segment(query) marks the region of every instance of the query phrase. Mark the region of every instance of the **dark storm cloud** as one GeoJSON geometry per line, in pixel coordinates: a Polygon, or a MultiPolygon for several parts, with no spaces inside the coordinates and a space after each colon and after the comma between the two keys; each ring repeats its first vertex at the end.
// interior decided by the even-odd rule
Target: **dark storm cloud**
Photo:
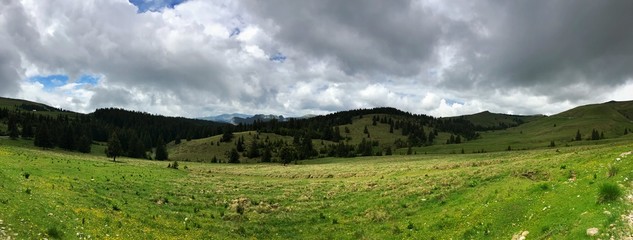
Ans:
{"type": "Polygon", "coordinates": [[[335,59],[342,70],[349,74],[363,72],[411,76],[419,73],[422,64],[431,57],[443,33],[443,23],[446,19],[411,1],[338,1],[334,0],[314,1],[245,1],[245,6],[261,23],[271,19],[278,28],[275,38],[282,42],[282,46],[294,47],[311,57],[335,59]]]}
{"type": "Polygon", "coordinates": [[[633,13],[633,1],[504,1],[486,5],[490,8],[480,9],[477,19],[484,23],[489,35],[473,41],[474,45],[466,45],[464,56],[470,56],[467,66],[472,66],[472,70],[461,76],[465,79],[472,79],[474,75],[481,77],[478,87],[507,88],[521,87],[530,89],[533,93],[550,96],[552,100],[581,100],[587,96],[594,87],[604,86],[613,87],[624,83],[633,75],[633,35],[633,13]],[[561,91],[561,88],[571,88],[579,84],[590,87],[573,91],[561,91]],[[480,59],[475,58],[473,52],[478,52],[484,55],[480,59]]]}
{"type": "Polygon", "coordinates": [[[0,86],[0,94],[7,94],[15,92],[18,88],[18,82],[22,76],[21,62],[19,49],[21,44],[32,40],[37,33],[29,30],[32,29],[27,25],[31,22],[25,15],[21,5],[12,1],[2,0],[0,3],[0,27],[0,86]]]}
{"type": "Polygon", "coordinates": [[[268,1],[192,0],[156,11],[140,11],[129,2],[120,0],[48,1],[0,0],[0,93],[34,99],[44,95],[62,107],[69,98],[68,105],[85,112],[111,105],[171,115],[199,116],[227,112],[290,114],[320,113],[362,107],[391,106],[414,112],[447,116],[485,110],[520,113],[554,113],[575,104],[609,100],[612,92],[633,87],[633,13],[633,1],[447,1],[425,0],[395,1],[325,0],[303,1],[277,0],[268,1]],[[67,74],[70,84],[84,74],[101,78],[93,87],[67,86],[63,89],[43,89],[37,83],[26,81],[36,75],[67,74]]]}

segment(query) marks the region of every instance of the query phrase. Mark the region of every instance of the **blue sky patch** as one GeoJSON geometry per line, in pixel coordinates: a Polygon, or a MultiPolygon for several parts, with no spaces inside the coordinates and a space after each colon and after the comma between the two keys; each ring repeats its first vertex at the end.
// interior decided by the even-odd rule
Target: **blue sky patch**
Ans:
{"type": "Polygon", "coordinates": [[[45,86],[44,87],[45,90],[51,90],[51,89],[65,85],[68,83],[69,78],[67,75],[63,75],[55,74],[57,75],[38,76],[34,76],[30,78],[31,81],[40,83],[45,86]]]}
{"type": "Polygon", "coordinates": [[[269,60],[275,62],[283,63],[287,58],[286,56],[281,53],[280,54],[279,52],[269,57],[269,60]]]}
{"type": "MultiPolygon", "coordinates": [[[[51,91],[51,90],[68,84],[70,79],[68,75],[58,74],[52,75],[41,75],[30,77],[29,80],[33,82],[37,82],[43,85],[44,87],[43,89],[47,91],[51,91]]],[[[89,85],[96,86],[98,82],[99,78],[98,76],[90,75],[85,74],[80,76],[75,82],[80,85],[89,85]]]]}
{"type": "Polygon", "coordinates": [[[464,105],[464,102],[459,101],[451,99],[445,99],[445,100],[448,105],[452,105],[457,104],[464,105]]]}
{"type": "Polygon", "coordinates": [[[90,85],[94,86],[97,85],[99,78],[99,77],[91,75],[83,75],[79,77],[79,79],[75,82],[84,85],[90,85]]]}
{"type": "Polygon", "coordinates": [[[165,8],[172,8],[172,9],[179,4],[183,3],[184,2],[188,0],[129,0],[129,2],[136,6],[138,9],[138,13],[143,13],[149,11],[154,12],[158,12],[165,8]]]}

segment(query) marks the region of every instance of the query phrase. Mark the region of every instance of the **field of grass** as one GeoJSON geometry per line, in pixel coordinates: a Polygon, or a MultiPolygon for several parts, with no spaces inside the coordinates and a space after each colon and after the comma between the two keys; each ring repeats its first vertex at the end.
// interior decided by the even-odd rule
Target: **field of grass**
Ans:
{"type": "Polygon", "coordinates": [[[616,183],[627,193],[633,174],[633,155],[619,156],[633,149],[631,140],[614,141],[608,144],[551,149],[474,154],[392,156],[344,159],[331,158],[303,161],[297,165],[261,164],[213,164],[181,162],[178,170],[167,168],[168,162],[149,161],[121,158],[117,163],[100,156],[30,148],[18,141],[0,139],[0,238],[71,238],[157,239],[172,238],[200,239],[251,238],[278,239],[508,239],[521,231],[529,231],[529,239],[586,239],[586,228],[597,227],[601,233],[612,235],[628,230],[620,216],[627,213],[631,207],[625,197],[606,203],[598,203],[598,189],[605,183],[616,183]]]}

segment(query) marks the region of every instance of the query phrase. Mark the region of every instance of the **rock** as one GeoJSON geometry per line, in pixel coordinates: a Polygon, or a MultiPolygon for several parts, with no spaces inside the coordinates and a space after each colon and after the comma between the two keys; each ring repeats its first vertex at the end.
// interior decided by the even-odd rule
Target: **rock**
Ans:
{"type": "Polygon", "coordinates": [[[586,234],[589,236],[594,236],[598,235],[599,231],[599,229],[597,228],[590,228],[586,230],[586,234]]]}
{"type": "Polygon", "coordinates": [[[518,233],[514,235],[513,234],[512,240],[525,240],[527,236],[529,233],[529,231],[522,231],[518,233]]]}

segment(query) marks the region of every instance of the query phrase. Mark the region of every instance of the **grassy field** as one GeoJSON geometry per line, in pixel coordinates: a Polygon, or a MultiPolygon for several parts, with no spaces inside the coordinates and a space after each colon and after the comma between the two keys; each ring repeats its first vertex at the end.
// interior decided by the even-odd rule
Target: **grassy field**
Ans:
{"type": "Polygon", "coordinates": [[[586,229],[596,226],[603,234],[616,235],[629,230],[620,218],[632,208],[624,197],[610,203],[598,203],[598,188],[605,183],[615,183],[628,192],[633,169],[633,155],[619,156],[633,149],[631,141],[625,139],[607,144],[538,150],[472,154],[393,156],[344,159],[327,158],[302,162],[298,165],[260,164],[213,164],[181,162],[178,170],[166,168],[169,163],[121,158],[117,163],[100,156],[34,149],[18,141],[0,139],[0,238],[10,238],[117,239],[164,239],[168,238],[209,239],[257,238],[270,239],[510,239],[515,234],[529,230],[529,239],[586,239],[586,229]],[[608,178],[609,169],[617,174],[608,178]]]}

